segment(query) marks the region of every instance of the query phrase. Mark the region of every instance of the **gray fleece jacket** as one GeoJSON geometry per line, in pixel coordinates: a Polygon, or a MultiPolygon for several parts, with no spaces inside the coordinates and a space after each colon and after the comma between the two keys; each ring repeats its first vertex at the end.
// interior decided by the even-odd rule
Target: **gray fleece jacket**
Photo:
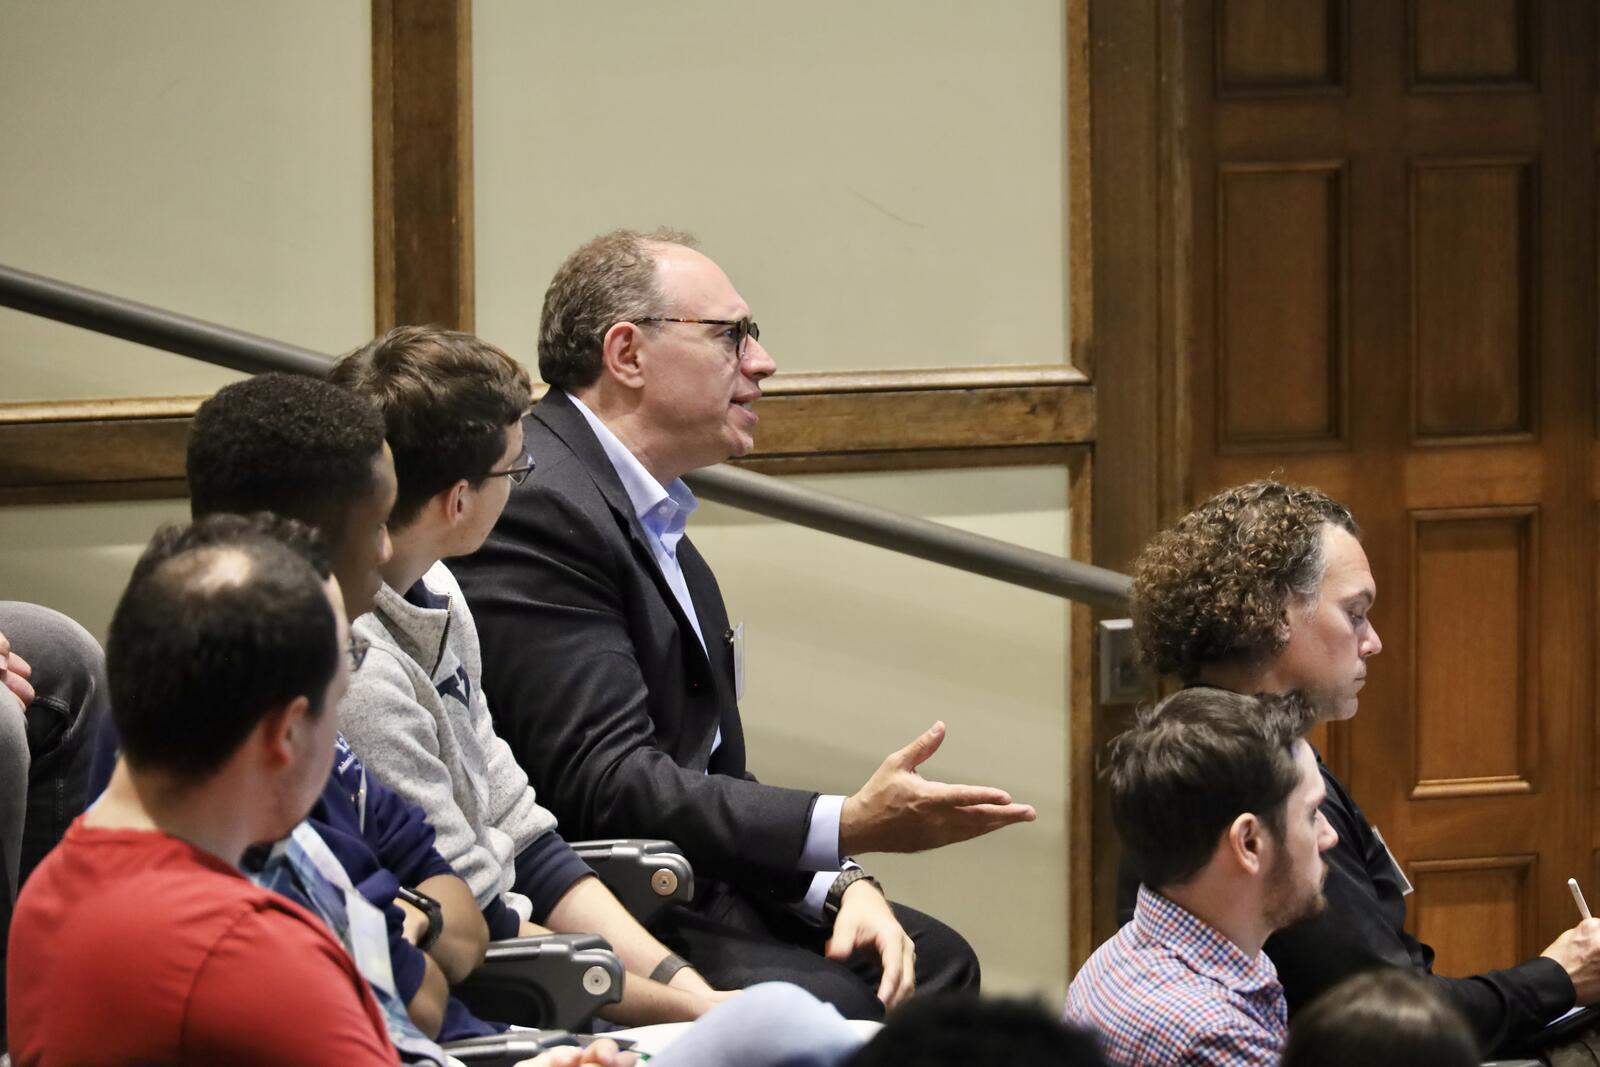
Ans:
{"type": "Polygon", "coordinates": [[[443,563],[435,563],[422,579],[427,607],[416,605],[385,584],[379,590],[373,611],[357,619],[352,631],[372,644],[360,671],[355,672],[339,711],[342,731],[368,769],[407,800],[422,808],[437,834],[436,848],[470,887],[480,908],[513,886],[515,856],[557,824],[553,815],[537,803],[531,784],[506,743],[493,730],[489,708],[480,686],[482,667],[478,633],[457,582],[443,563]]]}

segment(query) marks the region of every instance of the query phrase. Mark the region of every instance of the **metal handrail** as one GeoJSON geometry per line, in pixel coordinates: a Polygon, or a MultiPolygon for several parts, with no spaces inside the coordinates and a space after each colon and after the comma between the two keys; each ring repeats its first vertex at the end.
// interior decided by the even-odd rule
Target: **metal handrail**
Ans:
{"type": "Polygon", "coordinates": [[[794,485],[781,479],[719,464],[684,476],[695,494],[717,502],[978,574],[986,577],[1113,611],[1125,611],[1131,580],[1128,575],[1020,546],[995,538],[794,485]]]}
{"type": "MultiPolygon", "coordinates": [[[[685,477],[696,494],[713,501],[953,567],[998,580],[1113,611],[1124,610],[1132,579],[1126,575],[926,520],[790,484],[779,479],[718,464],[685,477]]],[[[323,377],[335,361],[332,356],[13,268],[0,266],[0,305],[242,372],[283,371],[323,377]]]]}

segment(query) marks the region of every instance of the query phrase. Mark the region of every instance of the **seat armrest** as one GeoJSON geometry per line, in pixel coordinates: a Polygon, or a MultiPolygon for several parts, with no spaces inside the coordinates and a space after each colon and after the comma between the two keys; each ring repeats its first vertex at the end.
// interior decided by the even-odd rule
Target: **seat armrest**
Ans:
{"type": "Polygon", "coordinates": [[[580,1045],[580,1039],[567,1031],[555,1030],[522,1031],[463,1039],[442,1044],[441,1048],[456,1060],[479,1067],[512,1067],[521,1062],[553,1048],[580,1045]]]}
{"type": "Polygon", "coordinates": [[[490,942],[484,962],[452,990],[476,1016],[504,1023],[546,1029],[580,1030],[598,1009],[622,999],[625,967],[604,939],[590,934],[553,934],[490,942]]]}
{"type": "Polygon", "coordinates": [[[641,839],[606,839],[589,841],[571,842],[571,846],[626,908],[641,924],[649,926],[670,903],[688,903],[694,895],[693,868],[672,841],[641,839]]]}

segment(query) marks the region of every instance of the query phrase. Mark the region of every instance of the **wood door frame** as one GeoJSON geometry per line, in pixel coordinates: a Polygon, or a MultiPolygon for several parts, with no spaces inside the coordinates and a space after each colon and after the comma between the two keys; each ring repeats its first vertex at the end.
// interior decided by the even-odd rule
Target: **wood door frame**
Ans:
{"type": "Polygon", "coordinates": [[[382,333],[401,323],[430,323],[470,332],[474,328],[475,314],[471,0],[372,0],[372,131],[374,192],[375,332],[382,333]]]}
{"type": "MultiPolygon", "coordinates": [[[[1191,325],[1193,203],[1188,154],[1187,15],[1183,0],[1089,0],[1092,104],[1091,211],[1093,219],[1091,351],[1095,377],[1097,435],[1093,487],[1093,561],[1126,572],[1141,545],[1188,506],[1192,498],[1188,365],[1191,325]]],[[[1115,878],[1120,854],[1103,789],[1095,785],[1088,853],[1092,867],[1091,944],[1115,932],[1115,878]]],[[[1126,725],[1130,707],[1096,704],[1091,736],[1095,753],[1126,725]]]]}

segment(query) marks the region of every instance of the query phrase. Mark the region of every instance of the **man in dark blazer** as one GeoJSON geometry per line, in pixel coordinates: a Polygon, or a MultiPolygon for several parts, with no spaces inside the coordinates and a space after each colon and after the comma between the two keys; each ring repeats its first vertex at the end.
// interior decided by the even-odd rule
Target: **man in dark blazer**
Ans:
{"type": "Polygon", "coordinates": [[[960,935],[925,915],[887,901],[879,884],[847,858],[872,851],[920,852],[1033,818],[1033,810],[999,789],[933,783],[915,772],[943,741],[942,723],[887,759],[859,792],[847,798],[760,784],[748,774],[738,700],[738,648],[714,575],[682,531],[695,502],[680,476],[751,450],[761,381],[775,370],[747,306],[722,271],[682,234],[617,232],[593,240],[568,258],[547,290],[539,336],[539,372],[552,388],[525,421],[527,450],[537,469],[515,491],[495,531],[478,554],[453,564],[481,633],[485,689],[499,727],[568,836],[656,836],[678,842],[697,869],[694,905],[671,912],[657,932],[721,989],[778,979],[796,982],[853,1017],[874,1017],[914,991],[976,988],[978,963],[960,935]]]}

